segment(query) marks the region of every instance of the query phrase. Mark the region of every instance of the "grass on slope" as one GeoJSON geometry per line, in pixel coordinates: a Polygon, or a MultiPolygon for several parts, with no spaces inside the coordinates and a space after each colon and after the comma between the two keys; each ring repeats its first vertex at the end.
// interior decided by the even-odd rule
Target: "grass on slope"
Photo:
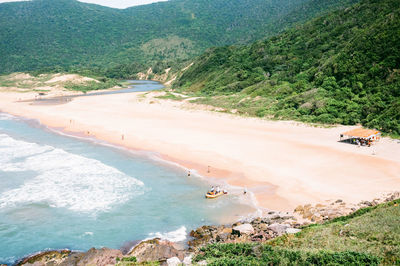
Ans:
{"type": "Polygon", "coordinates": [[[272,240],[269,244],[275,246],[289,248],[299,250],[320,250],[321,248],[338,252],[348,251],[359,252],[363,252],[381,257],[385,264],[400,264],[400,199],[386,204],[359,210],[356,214],[338,218],[326,224],[307,227],[301,232],[295,235],[288,235],[272,240]]]}
{"type": "Polygon", "coordinates": [[[212,265],[264,265],[268,264],[277,265],[374,265],[382,264],[389,265],[400,265],[400,199],[391,202],[368,208],[362,209],[348,216],[340,217],[321,225],[312,225],[305,228],[301,232],[294,235],[285,235],[270,241],[265,244],[217,244],[207,246],[195,259],[199,261],[205,259],[212,265]]]}

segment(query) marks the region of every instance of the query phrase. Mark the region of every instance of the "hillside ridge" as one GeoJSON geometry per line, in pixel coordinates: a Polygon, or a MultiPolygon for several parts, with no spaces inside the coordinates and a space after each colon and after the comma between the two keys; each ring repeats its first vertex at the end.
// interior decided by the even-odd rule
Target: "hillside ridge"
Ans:
{"type": "Polygon", "coordinates": [[[196,59],[194,64],[176,80],[175,89],[203,97],[198,102],[217,106],[230,110],[236,110],[241,114],[278,119],[291,119],[312,122],[333,123],[351,125],[360,123],[365,126],[378,129],[396,135],[400,133],[400,2],[393,0],[364,0],[354,6],[319,17],[303,25],[297,26],[273,37],[244,46],[229,46],[212,48],[196,59]]]}
{"type": "Polygon", "coordinates": [[[290,24],[301,22],[323,11],[350,5],[357,0],[324,0],[319,8],[304,12],[304,5],[313,0],[254,0],[216,1],[200,0],[178,0],[133,7],[121,10],[70,0],[33,0],[35,1],[4,3],[0,5],[0,56],[0,73],[37,70],[62,72],[86,69],[99,73],[104,73],[111,77],[127,77],[151,67],[155,69],[167,69],[172,65],[180,67],[180,63],[200,54],[208,47],[239,43],[243,44],[274,34],[286,27],[285,16],[299,9],[298,16],[293,14],[290,24]]]}

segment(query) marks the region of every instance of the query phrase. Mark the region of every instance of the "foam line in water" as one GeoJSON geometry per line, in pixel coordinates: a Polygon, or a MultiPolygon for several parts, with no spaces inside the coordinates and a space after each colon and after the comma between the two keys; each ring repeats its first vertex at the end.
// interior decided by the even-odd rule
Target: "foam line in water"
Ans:
{"type": "Polygon", "coordinates": [[[0,120],[15,120],[16,118],[15,116],[5,113],[0,112],[0,120]]]}
{"type": "Polygon", "coordinates": [[[176,230],[170,232],[162,233],[158,232],[154,233],[150,233],[148,238],[146,239],[159,238],[163,240],[167,240],[173,242],[181,242],[187,239],[187,230],[185,226],[182,226],[176,230]]]}
{"type": "Polygon", "coordinates": [[[143,182],[125,174],[116,169],[97,160],[74,154],[46,145],[40,145],[14,139],[5,134],[0,134],[0,168],[4,171],[32,171],[38,174],[33,179],[27,180],[22,186],[0,193],[0,208],[25,204],[44,203],[51,207],[62,208],[80,212],[89,212],[106,211],[116,204],[121,204],[136,196],[144,194],[144,186],[143,182]]]}

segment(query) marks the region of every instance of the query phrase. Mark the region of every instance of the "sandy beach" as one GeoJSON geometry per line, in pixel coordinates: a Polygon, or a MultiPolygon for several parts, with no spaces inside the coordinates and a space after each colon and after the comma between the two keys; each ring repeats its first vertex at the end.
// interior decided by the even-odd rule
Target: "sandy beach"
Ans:
{"type": "Polygon", "coordinates": [[[64,104],[54,105],[33,105],[28,101],[20,102],[20,100],[34,99],[37,93],[21,93],[10,90],[0,89],[0,110],[11,114],[39,120],[42,124],[71,133],[83,134],[132,149],[156,152],[161,158],[178,163],[204,176],[225,181],[231,185],[245,187],[255,195],[259,206],[275,210],[290,211],[299,204],[322,202],[329,199],[342,199],[348,202],[357,202],[361,200],[373,199],[382,193],[400,189],[400,141],[385,138],[371,147],[359,147],[338,141],[340,133],[356,127],[343,126],[328,128],[315,127],[293,122],[277,122],[208,111],[203,107],[188,103],[154,98],[155,92],[149,94],[137,93],[107,95],[76,98],[64,104]]]}

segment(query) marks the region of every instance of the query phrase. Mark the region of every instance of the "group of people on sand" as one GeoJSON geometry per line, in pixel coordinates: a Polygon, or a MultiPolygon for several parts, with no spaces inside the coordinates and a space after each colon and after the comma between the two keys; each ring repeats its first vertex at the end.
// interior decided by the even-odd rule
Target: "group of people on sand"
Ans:
{"type": "MultiPolygon", "coordinates": [[[[215,195],[221,193],[221,190],[219,186],[218,185],[215,189],[214,186],[212,186],[210,190],[210,194],[215,195]]],[[[224,189],[223,192],[225,194],[227,194],[227,190],[224,189]]]]}

